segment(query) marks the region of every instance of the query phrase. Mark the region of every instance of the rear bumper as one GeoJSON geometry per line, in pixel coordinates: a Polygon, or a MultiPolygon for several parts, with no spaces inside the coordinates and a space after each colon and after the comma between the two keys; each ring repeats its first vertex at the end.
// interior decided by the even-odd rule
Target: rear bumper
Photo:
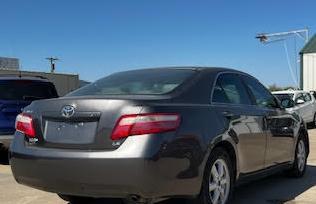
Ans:
{"type": "Polygon", "coordinates": [[[10,161],[13,173],[17,182],[26,185],[45,191],[70,195],[75,195],[97,197],[127,197],[134,194],[143,197],[155,197],[154,192],[155,188],[163,190],[164,186],[159,186],[159,183],[156,183],[155,178],[148,174],[143,168],[145,164],[144,160],[140,159],[115,159],[115,162],[108,159],[101,158],[99,159],[83,159],[65,158],[61,159],[55,158],[41,158],[18,154],[13,153],[10,161]]]}
{"type": "Polygon", "coordinates": [[[6,147],[8,148],[10,145],[14,137],[14,135],[0,135],[0,144],[2,144],[6,147]]]}
{"type": "Polygon", "coordinates": [[[10,152],[10,161],[13,174],[17,182],[26,185],[39,189],[51,192],[70,195],[74,195],[96,197],[113,197],[122,198],[136,195],[142,198],[159,198],[177,196],[194,196],[199,193],[201,182],[198,172],[194,176],[190,170],[190,163],[187,158],[162,158],[159,151],[145,151],[146,142],[139,137],[134,137],[128,138],[120,148],[114,151],[107,152],[103,151],[92,152],[88,151],[49,149],[31,147],[25,147],[24,140],[19,137],[14,140],[10,152]],[[185,177],[186,172],[190,173],[185,177]]]}

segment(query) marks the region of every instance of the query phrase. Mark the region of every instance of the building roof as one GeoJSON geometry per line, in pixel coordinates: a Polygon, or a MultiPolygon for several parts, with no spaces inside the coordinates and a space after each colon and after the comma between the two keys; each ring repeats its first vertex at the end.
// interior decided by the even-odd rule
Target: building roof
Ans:
{"type": "Polygon", "coordinates": [[[49,80],[47,78],[39,76],[20,76],[8,75],[4,75],[0,74],[0,81],[5,80],[26,80],[37,81],[48,82],[49,80]]]}
{"type": "Polygon", "coordinates": [[[311,53],[316,53],[316,33],[303,48],[300,53],[300,54],[311,53]]]}

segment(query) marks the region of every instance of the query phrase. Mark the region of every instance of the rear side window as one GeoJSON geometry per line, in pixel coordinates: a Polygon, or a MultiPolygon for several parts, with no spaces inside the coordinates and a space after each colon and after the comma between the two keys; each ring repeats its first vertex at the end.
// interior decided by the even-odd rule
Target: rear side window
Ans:
{"type": "Polygon", "coordinates": [[[54,98],[58,97],[56,90],[53,84],[46,82],[41,82],[29,80],[2,80],[4,81],[0,81],[0,100],[21,100],[30,101],[37,100],[41,99],[54,98]]]}
{"type": "Polygon", "coordinates": [[[234,74],[221,74],[218,78],[217,80],[213,91],[213,95],[212,102],[220,103],[239,104],[243,104],[250,105],[251,101],[245,88],[240,79],[238,75],[234,74]]]}
{"type": "Polygon", "coordinates": [[[243,79],[246,85],[249,89],[254,97],[257,106],[258,105],[260,107],[270,108],[274,108],[278,107],[278,105],[275,98],[274,97],[263,85],[256,80],[252,78],[244,76],[243,75],[243,79]]]}
{"type": "Polygon", "coordinates": [[[159,95],[168,93],[172,91],[182,84],[197,72],[193,70],[175,69],[161,69],[153,70],[148,70],[140,70],[123,72],[110,75],[84,87],[73,92],[67,95],[70,96],[99,95],[159,95]]]}

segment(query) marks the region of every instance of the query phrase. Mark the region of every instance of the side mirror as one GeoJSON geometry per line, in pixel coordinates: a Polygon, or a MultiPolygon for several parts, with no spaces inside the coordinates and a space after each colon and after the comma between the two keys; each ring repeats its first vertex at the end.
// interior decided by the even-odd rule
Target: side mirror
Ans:
{"type": "Polygon", "coordinates": [[[296,104],[299,104],[297,105],[305,103],[305,101],[301,99],[298,99],[296,102],[296,104]]]}
{"type": "Polygon", "coordinates": [[[284,99],[282,100],[281,101],[281,106],[284,108],[291,108],[295,106],[295,102],[293,100],[289,99],[284,99]]]}

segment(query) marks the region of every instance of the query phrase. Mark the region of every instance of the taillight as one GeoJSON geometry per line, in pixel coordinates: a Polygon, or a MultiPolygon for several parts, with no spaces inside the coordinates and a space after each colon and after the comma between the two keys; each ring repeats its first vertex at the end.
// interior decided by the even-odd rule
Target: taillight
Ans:
{"type": "Polygon", "coordinates": [[[15,125],[16,131],[18,131],[24,133],[27,137],[34,138],[36,134],[35,133],[34,125],[33,124],[33,120],[31,116],[23,113],[17,116],[15,125]]]}
{"type": "Polygon", "coordinates": [[[150,113],[146,114],[124,115],[120,117],[112,133],[111,138],[113,140],[117,140],[128,137],[128,136],[137,135],[149,134],[160,133],[164,132],[173,131],[177,129],[180,123],[180,117],[178,114],[164,113],[150,113]]]}

